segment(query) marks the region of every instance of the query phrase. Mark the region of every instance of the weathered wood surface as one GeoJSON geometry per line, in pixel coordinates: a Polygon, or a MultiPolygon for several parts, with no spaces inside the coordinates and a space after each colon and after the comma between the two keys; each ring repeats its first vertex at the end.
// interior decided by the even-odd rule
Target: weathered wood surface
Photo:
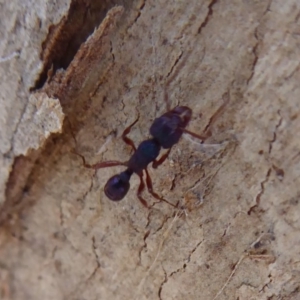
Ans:
{"type": "MultiPolygon", "coordinates": [[[[150,299],[300,299],[300,220],[300,154],[299,150],[300,72],[300,4],[294,1],[132,1],[114,3],[76,0],[52,6],[43,2],[1,2],[0,91],[1,208],[0,255],[0,299],[150,299]],[[165,111],[164,92],[165,87],[172,106],[179,104],[190,106],[194,114],[189,129],[200,134],[226,98],[230,100],[224,112],[213,124],[213,136],[203,145],[185,136],[173,150],[168,160],[156,170],[150,169],[156,192],[175,204],[179,200],[181,208],[177,210],[164,203],[157,203],[149,210],[143,207],[135,195],[139,180],[133,176],[129,195],[122,201],[114,204],[104,196],[103,187],[107,179],[122,168],[103,169],[96,172],[83,168],[80,158],[73,153],[74,148],[90,163],[102,160],[127,160],[132,151],[118,137],[140,112],[140,120],[129,135],[137,144],[147,137],[151,121],[165,111]]],[[[145,197],[150,205],[154,200],[145,193],[145,197]]]]}

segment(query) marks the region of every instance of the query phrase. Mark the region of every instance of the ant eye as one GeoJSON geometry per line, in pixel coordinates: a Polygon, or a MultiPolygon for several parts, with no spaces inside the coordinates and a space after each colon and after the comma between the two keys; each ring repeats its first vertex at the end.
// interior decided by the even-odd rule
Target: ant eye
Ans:
{"type": "Polygon", "coordinates": [[[122,200],[127,193],[130,187],[129,178],[125,176],[121,173],[114,176],[109,179],[106,184],[104,190],[105,193],[108,198],[113,201],[118,201],[122,200]]]}

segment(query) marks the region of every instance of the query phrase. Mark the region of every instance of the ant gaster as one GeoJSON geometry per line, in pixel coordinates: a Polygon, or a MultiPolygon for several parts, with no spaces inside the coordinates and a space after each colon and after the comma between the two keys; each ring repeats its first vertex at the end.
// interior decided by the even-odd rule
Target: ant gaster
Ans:
{"type": "Polygon", "coordinates": [[[189,134],[203,141],[211,135],[208,129],[223,110],[226,102],[216,111],[210,120],[209,125],[205,130],[206,134],[201,136],[186,129],[192,115],[192,110],[186,106],[177,106],[171,110],[168,104],[168,97],[165,90],[164,99],[167,105],[168,111],[161,116],[155,119],[150,128],[151,138],[140,143],[137,149],[133,141],[127,136],[131,129],[137,122],[139,117],[128,127],[123,131],[122,138],[125,143],[131,146],[134,152],[128,161],[124,162],[116,161],[109,161],[101,162],[91,165],[86,163],[85,158],[79,154],[83,161],[85,167],[97,170],[97,169],[122,165],[128,168],[124,171],[111,177],[107,182],[104,188],[104,192],[109,199],[113,201],[119,201],[123,199],[127,193],[130,187],[130,179],[133,173],[137,174],[140,178],[140,184],[137,193],[138,198],[144,206],[148,207],[147,202],[140,196],[145,188],[143,177],[143,171],[145,171],[147,188],[149,192],[154,198],[167,203],[175,207],[178,206],[171,203],[154,192],[151,178],[146,167],[152,162],[152,167],[156,168],[164,162],[168,156],[173,146],[177,144],[183,133],[189,134]],[[161,158],[157,160],[161,147],[168,150],[161,158]]]}

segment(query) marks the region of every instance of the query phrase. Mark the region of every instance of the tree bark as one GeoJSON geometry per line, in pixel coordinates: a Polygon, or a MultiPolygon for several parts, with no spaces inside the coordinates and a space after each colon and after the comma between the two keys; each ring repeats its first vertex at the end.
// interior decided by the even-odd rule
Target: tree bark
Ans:
{"type": "Polygon", "coordinates": [[[300,74],[300,4],[296,1],[128,1],[108,2],[85,0],[61,1],[56,5],[39,2],[18,4],[15,0],[1,4],[1,65],[0,102],[1,109],[0,236],[0,299],[233,299],[300,299],[300,219],[300,154],[299,150],[300,74]],[[149,129],[154,119],[166,112],[167,106],[185,105],[193,109],[193,117],[187,129],[200,135],[209,127],[213,133],[204,143],[186,134],[173,148],[167,160],[157,169],[149,168],[155,191],[179,208],[155,200],[146,190],[143,195],[150,208],[145,208],[136,196],[139,183],[139,176],[132,176],[130,192],[121,202],[111,202],[105,195],[103,189],[107,179],[125,169],[121,167],[92,170],[84,167],[80,155],[90,164],[108,160],[128,161],[133,151],[120,137],[124,129],[140,116],[129,135],[136,145],[149,137],[149,129]]]}

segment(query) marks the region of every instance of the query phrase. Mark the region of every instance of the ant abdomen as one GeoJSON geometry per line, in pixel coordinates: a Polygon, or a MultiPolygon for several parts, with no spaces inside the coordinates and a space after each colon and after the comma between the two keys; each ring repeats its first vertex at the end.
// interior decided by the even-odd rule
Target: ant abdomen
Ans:
{"type": "Polygon", "coordinates": [[[110,200],[115,201],[119,201],[123,199],[127,193],[130,187],[130,178],[133,173],[131,170],[127,170],[119,174],[112,176],[107,182],[104,188],[104,191],[106,195],[110,200]]]}

